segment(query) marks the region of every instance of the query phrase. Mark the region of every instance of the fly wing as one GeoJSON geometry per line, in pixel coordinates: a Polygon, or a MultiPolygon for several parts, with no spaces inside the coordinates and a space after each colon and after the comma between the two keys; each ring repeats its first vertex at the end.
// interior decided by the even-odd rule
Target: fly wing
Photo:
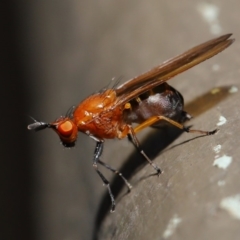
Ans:
{"type": "Polygon", "coordinates": [[[229,39],[232,34],[227,34],[220,37],[211,40],[197,46],[189,50],[184,53],[169,60],[156,67],[151,70],[132,79],[124,83],[115,89],[118,99],[116,103],[117,105],[126,103],[143,93],[165,82],[180,73],[185,71],[190,68],[212,57],[222,51],[234,42],[234,39],[229,39]]]}

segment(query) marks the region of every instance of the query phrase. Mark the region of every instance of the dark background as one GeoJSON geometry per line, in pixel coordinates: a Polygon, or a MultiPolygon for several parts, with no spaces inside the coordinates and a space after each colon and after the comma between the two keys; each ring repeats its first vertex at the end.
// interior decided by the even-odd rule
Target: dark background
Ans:
{"type": "Polygon", "coordinates": [[[1,115],[1,146],[0,159],[1,193],[0,199],[1,215],[0,239],[42,239],[47,240],[74,239],[93,239],[99,234],[99,239],[162,239],[171,217],[178,216],[182,221],[170,239],[239,239],[240,232],[239,223],[230,213],[222,209],[220,205],[221,200],[240,193],[239,175],[240,171],[239,153],[239,92],[228,95],[228,86],[239,86],[240,38],[239,25],[240,4],[238,0],[190,1],[109,1],[60,1],[10,1],[1,6],[1,85],[0,89],[1,115]],[[181,144],[194,136],[184,134],[177,138],[180,133],[170,129],[161,131],[147,130],[139,135],[145,150],[165,172],[160,177],[152,176],[153,170],[141,160],[127,140],[106,141],[103,157],[105,161],[121,169],[133,185],[133,192],[125,196],[126,190],[119,180],[106,172],[106,176],[111,180],[117,202],[117,208],[114,214],[109,213],[109,201],[106,190],[92,168],[92,159],[95,143],[80,133],[76,148],[66,151],[59,143],[58,137],[48,130],[37,133],[29,132],[26,127],[31,121],[29,115],[43,121],[52,121],[66,112],[68,108],[108,84],[113,77],[122,77],[124,81],[204,41],[231,31],[237,40],[231,47],[216,57],[170,81],[183,94],[188,108],[196,118],[190,123],[196,128],[212,130],[222,114],[228,122],[220,127],[221,131],[215,136],[200,138],[181,144]],[[225,170],[211,166],[216,156],[212,148],[218,144],[222,146],[220,155],[232,156],[233,163],[225,170]],[[208,92],[215,87],[222,87],[222,95],[213,100],[208,92]],[[222,181],[224,186],[217,185],[222,181]]]}

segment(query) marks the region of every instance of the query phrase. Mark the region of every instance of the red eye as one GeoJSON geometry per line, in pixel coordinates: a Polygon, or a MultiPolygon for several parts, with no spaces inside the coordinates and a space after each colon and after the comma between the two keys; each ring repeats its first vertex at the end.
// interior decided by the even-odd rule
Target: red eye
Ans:
{"type": "Polygon", "coordinates": [[[59,124],[57,129],[60,134],[65,137],[66,137],[70,136],[73,132],[73,125],[71,121],[66,121],[64,122],[60,124],[59,124]]]}

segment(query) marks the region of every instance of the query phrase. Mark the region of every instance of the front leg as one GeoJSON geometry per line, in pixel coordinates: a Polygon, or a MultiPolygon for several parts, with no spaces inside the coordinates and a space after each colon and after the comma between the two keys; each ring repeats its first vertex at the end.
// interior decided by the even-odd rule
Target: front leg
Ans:
{"type": "Polygon", "coordinates": [[[102,141],[97,141],[96,147],[95,148],[93,162],[93,166],[96,171],[102,180],[104,184],[105,185],[107,186],[111,201],[112,205],[111,208],[111,212],[114,212],[115,208],[115,200],[111,190],[109,182],[104,176],[98,169],[98,165],[97,164],[102,153],[103,149],[104,142],[102,141]]]}

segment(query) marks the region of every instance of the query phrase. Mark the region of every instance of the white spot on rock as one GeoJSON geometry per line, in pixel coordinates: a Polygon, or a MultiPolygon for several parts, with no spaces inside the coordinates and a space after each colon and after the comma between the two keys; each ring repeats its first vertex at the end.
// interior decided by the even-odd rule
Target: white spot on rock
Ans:
{"type": "Polygon", "coordinates": [[[218,186],[225,186],[226,182],[223,180],[219,180],[218,182],[218,186]]]}
{"type": "Polygon", "coordinates": [[[181,223],[182,219],[177,216],[178,215],[174,215],[173,218],[171,218],[168,224],[166,229],[163,234],[163,238],[166,239],[170,237],[175,231],[178,225],[181,223]]]}
{"type": "Polygon", "coordinates": [[[212,67],[213,72],[214,71],[218,71],[220,68],[221,67],[217,64],[214,64],[212,67]]]}
{"type": "Polygon", "coordinates": [[[238,92],[238,88],[236,86],[232,86],[229,90],[229,93],[234,93],[238,92]]]}
{"type": "Polygon", "coordinates": [[[219,35],[221,33],[222,29],[219,23],[218,16],[219,18],[219,8],[215,5],[210,3],[204,2],[200,3],[197,8],[199,9],[198,10],[202,16],[204,20],[208,23],[210,28],[210,32],[215,35],[219,35]]]}
{"type": "Polygon", "coordinates": [[[216,166],[220,168],[224,169],[228,168],[232,161],[232,157],[225,155],[223,155],[223,156],[216,159],[215,160],[213,164],[213,166],[216,166]]]}
{"type": "Polygon", "coordinates": [[[215,145],[217,146],[213,147],[214,152],[217,154],[219,153],[221,149],[221,145],[215,145]]]}
{"type": "Polygon", "coordinates": [[[219,123],[218,121],[217,126],[219,126],[224,125],[227,121],[227,120],[224,116],[220,116],[219,119],[219,123]]]}
{"type": "Polygon", "coordinates": [[[239,220],[240,220],[240,194],[238,194],[233,196],[227,197],[221,200],[220,205],[221,208],[224,209],[231,215],[235,218],[239,220]]]}

